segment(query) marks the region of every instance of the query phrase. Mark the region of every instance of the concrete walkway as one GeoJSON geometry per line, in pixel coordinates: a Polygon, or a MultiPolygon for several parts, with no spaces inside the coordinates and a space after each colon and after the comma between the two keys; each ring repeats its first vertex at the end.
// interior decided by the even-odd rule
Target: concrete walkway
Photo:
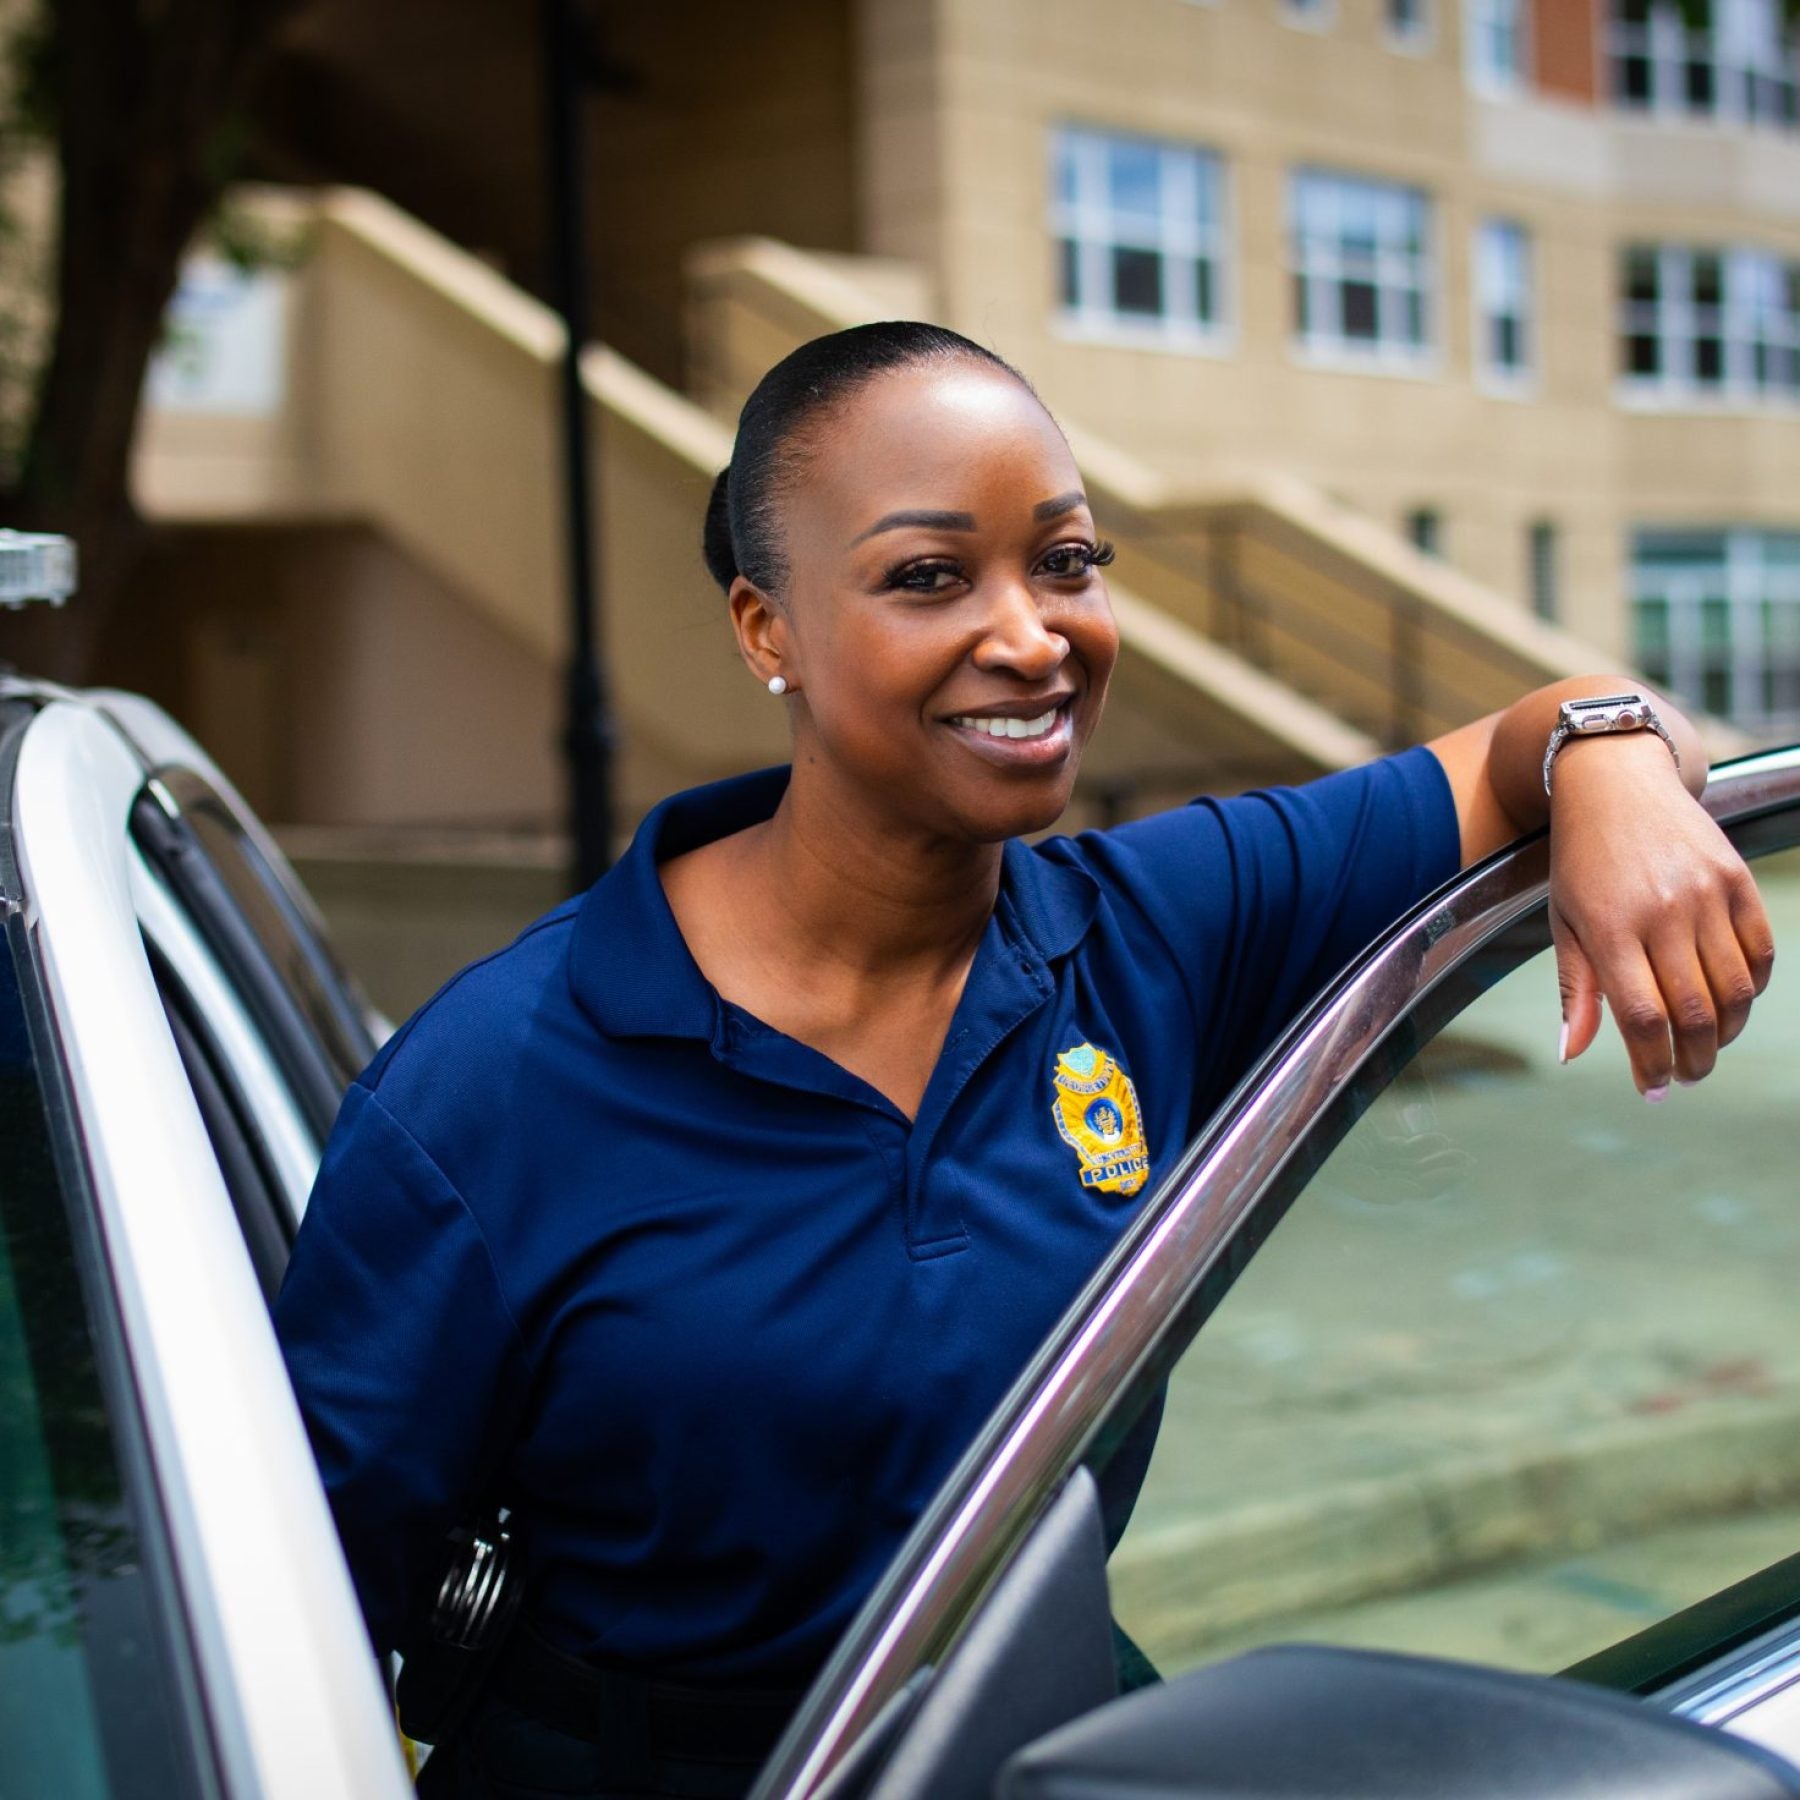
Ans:
{"type": "MultiPolygon", "coordinates": [[[[1498,984],[1364,1118],[1315,1179],[1178,1368],[1156,1464],[1112,1574],[1121,1621],[1169,1669],[1256,1642],[1302,1635],[1454,1652],[1521,1667],[1562,1667],[1800,1546],[1800,1001],[1779,976],[1715,1078],[1653,1109],[1634,1094],[1612,1032],[1576,1065],[1557,1067],[1555,971],[1545,956],[1498,984]]],[[[1800,863],[1758,869],[1780,942],[1800,944],[1800,863]]]]}

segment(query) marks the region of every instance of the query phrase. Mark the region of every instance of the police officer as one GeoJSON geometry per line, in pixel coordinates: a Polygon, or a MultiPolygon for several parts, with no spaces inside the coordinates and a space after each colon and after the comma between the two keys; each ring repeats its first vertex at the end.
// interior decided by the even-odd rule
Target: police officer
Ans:
{"type": "MultiPolygon", "coordinates": [[[[1110,831],[1026,844],[1064,811],[1118,651],[1094,523],[1069,446],[1024,379],[990,353],[943,329],[891,322],[838,333],[798,349],[751,396],[707,518],[706,547],[748,668],[790,716],[793,764],[664,801],[608,876],[453,981],[390,1041],[344,1102],[279,1302],[278,1325],[376,1649],[386,1652],[429,1597],[447,1527],[479,1496],[502,1496],[525,1534],[524,1616],[472,1712],[428,1766],[424,1786],[442,1795],[741,1793],[783,1718],[956,1457],[1157,1177],[1282,1023],[1356,949],[1437,882],[1547,818],[1545,756],[1562,704],[1633,688],[1616,675],[1559,684],[1433,743],[1296,790],[1199,803],[1110,831]]],[[[1692,727],[1658,701],[1662,731],[1578,733],[1554,754],[1553,917],[1564,988],[1564,1054],[1586,1048],[1609,996],[1646,1099],[1707,1073],[1768,976],[1772,945],[1754,885],[1695,799],[1706,763],[1692,727]]]]}

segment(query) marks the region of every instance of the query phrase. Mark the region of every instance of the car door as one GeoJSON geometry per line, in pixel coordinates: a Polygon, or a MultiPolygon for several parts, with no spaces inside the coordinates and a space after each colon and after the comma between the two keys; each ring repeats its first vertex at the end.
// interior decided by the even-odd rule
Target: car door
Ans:
{"type": "Polygon", "coordinates": [[[0,757],[8,800],[4,897],[23,924],[24,969],[43,1002],[38,1048],[61,1083],[97,1260],[91,1294],[117,1334],[130,1379],[118,1397],[142,1443],[167,1530],[168,1560],[217,1787],[230,1796],[398,1795],[408,1791],[397,1739],[264,1303],[328,1116],[329,1060],[317,1025],[289,1031],[298,1000],[249,925],[250,907],[203,895],[209,853],[167,780],[159,783],[105,713],[77,698],[38,694],[8,703],[0,757]],[[262,1208],[263,1241],[246,1221],[246,1203],[262,1208]],[[209,1094],[206,1074],[235,1092],[209,1094]],[[158,819],[178,840],[157,844],[158,819]],[[241,1161],[221,1147],[234,1132],[241,1161]]]}
{"type": "MultiPolygon", "coordinates": [[[[1055,1592],[1089,1586],[1104,1523],[1113,1614],[1165,1675],[1280,1640],[1311,1639],[1443,1654],[1614,1685],[1797,1754],[1800,1733],[1800,1340],[1790,1326],[1800,1259],[1799,999],[1778,979],[1712,1080],[1655,1108],[1637,1097],[1611,1034],[1575,1065],[1557,1064],[1558,1001],[1545,912],[1546,842],[1515,846],[1440,890],[1317,999],[1193,1144],[1053,1335],[903,1550],[766,1771],[759,1796],[988,1790],[956,1755],[1000,1757],[1009,1746],[934,1701],[979,1644],[985,1696],[1061,1690],[1063,1708],[1104,1701],[1103,1686],[1064,1667],[1090,1654],[1095,1606],[1062,1611],[1069,1642],[1045,1642],[1055,1592]]],[[[1716,774],[1706,801],[1756,868],[1779,935],[1800,926],[1800,751],[1753,757],[1716,774]]]]}

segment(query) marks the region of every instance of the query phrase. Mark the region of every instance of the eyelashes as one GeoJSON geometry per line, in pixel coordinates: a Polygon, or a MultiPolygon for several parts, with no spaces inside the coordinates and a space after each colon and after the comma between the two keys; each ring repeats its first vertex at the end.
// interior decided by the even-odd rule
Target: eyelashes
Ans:
{"type": "MultiPolygon", "coordinates": [[[[963,565],[954,558],[928,557],[897,563],[884,574],[881,585],[886,589],[927,595],[941,593],[966,578],[963,565]]],[[[1107,540],[1058,544],[1045,554],[1039,565],[1055,580],[1069,580],[1083,577],[1093,570],[1111,565],[1117,556],[1114,544],[1107,540]]]]}

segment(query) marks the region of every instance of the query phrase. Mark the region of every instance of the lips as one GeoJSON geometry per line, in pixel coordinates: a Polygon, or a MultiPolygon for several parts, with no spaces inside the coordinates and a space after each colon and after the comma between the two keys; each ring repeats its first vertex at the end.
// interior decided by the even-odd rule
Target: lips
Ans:
{"type": "Polygon", "coordinates": [[[1011,703],[949,717],[945,722],[965,746],[991,763],[1012,767],[1052,765],[1068,757],[1073,745],[1072,695],[1050,700],[1040,699],[1011,703]]]}

